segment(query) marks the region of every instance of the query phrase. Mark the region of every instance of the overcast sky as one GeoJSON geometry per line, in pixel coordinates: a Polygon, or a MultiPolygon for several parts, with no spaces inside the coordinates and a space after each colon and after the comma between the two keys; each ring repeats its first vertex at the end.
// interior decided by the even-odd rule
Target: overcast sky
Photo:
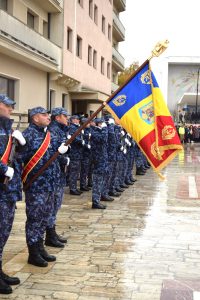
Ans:
{"type": "Polygon", "coordinates": [[[140,64],[144,61],[151,55],[151,51],[158,41],[168,39],[170,43],[167,50],[161,56],[200,56],[200,1],[198,0],[139,0],[126,0],[126,11],[120,14],[120,18],[125,26],[126,34],[125,42],[120,43],[119,51],[125,57],[125,67],[129,66],[133,61],[138,60],[140,64]]]}

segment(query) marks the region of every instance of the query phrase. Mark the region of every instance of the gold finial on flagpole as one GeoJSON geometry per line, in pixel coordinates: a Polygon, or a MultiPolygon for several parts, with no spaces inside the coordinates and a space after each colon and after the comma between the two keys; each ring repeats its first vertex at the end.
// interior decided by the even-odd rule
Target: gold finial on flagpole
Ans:
{"type": "Polygon", "coordinates": [[[160,56],[163,52],[167,49],[169,42],[168,40],[163,40],[165,41],[161,41],[157,43],[152,51],[152,54],[150,58],[149,57],[149,61],[151,58],[160,56]]]}

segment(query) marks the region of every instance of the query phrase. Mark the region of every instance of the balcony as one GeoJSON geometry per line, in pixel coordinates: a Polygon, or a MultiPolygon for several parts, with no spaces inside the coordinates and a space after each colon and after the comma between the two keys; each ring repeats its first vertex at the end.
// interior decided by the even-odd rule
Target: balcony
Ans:
{"type": "Polygon", "coordinates": [[[122,12],[126,10],[126,0],[113,0],[113,6],[119,11],[117,12],[122,12]]]}
{"type": "Polygon", "coordinates": [[[121,21],[114,11],[113,12],[113,35],[118,42],[124,41],[125,39],[125,29],[121,21]]]}
{"type": "Polygon", "coordinates": [[[46,11],[50,13],[58,13],[62,11],[63,4],[63,0],[35,0],[35,2],[37,2],[40,7],[41,7],[46,11]]]}
{"type": "Polygon", "coordinates": [[[112,50],[112,63],[116,70],[116,71],[120,72],[118,71],[123,71],[124,69],[124,65],[125,61],[121,54],[113,47],[112,50]]]}
{"type": "Polygon", "coordinates": [[[120,86],[115,83],[113,81],[111,84],[111,89],[112,93],[116,91],[119,87],[120,86]]]}
{"type": "Polygon", "coordinates": [[[58,71],[60,66],[61,60],[61,49],[50,41],[38,33],[31,29],[23,23],[1,10],[0,11],[0,51],[5,54],[23,61],[39,68],[40,69],[48,71],[58,71]]]}

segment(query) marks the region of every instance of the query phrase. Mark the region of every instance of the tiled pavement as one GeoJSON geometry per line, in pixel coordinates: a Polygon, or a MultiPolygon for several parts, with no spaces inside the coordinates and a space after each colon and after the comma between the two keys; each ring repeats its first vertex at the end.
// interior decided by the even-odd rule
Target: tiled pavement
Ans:
{"type": "Polygon", "coordinates": [[[200,160],[200,145],[185,145],[185,152],[180,153],[164,171],[166,181],[160,181],[156,174],[150,169],[145,176],[138,176],[138,181],[113,202],[108,204],[108,208],[104,211],[91,209],[91,193],[87,192],[79,197],[66,195],[58,219],[57,229],[68,237],[68,245],[62,250],[51,249],[51,253],[55,253],[57,257],[56,263],[51,263],[48,268],[37,268],[27,264],[27,252],[25,243],[24,228],[25,219],[24,208],[24,203],[18,204],[13,230],[6,247],[4,255],[4,269],[12,274],[18,275],[21,279],[21,284],[15,288],[13,294],[8,296],[0,295],[0,299],[31,300],[55,299],[62,300],[113,300],[117,299],[130,300],[176,300],[200,299],[200,160]]]}

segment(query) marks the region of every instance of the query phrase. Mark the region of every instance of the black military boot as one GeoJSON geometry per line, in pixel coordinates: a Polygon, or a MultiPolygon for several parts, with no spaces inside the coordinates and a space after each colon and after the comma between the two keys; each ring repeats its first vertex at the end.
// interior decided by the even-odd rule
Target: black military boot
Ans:
{"type": "Polygon", "coordinates": [[[56,261],[56,257],[52,255],[49,254],[44,247],[44,244],[43,239],[40,239],[38,242],[38,244],[39,252],[43,259],[47,261],[47,262],[51,262],[56,261]]]}
{"type": "Polygon", "coordinates": [[[8,294],[12,293],[12,289],[8,283],[6,283],[6,282],[3,277],[4,277],[5,274],[3,273],[2,268],[2,261],[0,261],[0,294],[8,294]]]}
{"type": "Polygon", "coordinates": [[[134,183],[129,180],[126,180],[125,183],[127,185],[133,185],[134,183]]]}
{"type": "Polygon", "coordinates": [[[111,197],[107,195],[105,196],[102,195],[101,197],[101,201],[111,201],[109,202],[114,201],[114,198],[111,197]]]}
{"type": "Polygon", "coordinates": [[[65,238],[57,234],[56,230],[56,226],[55,224],[53,228],[55,232],[55,234],[58,240],[62,243],[67,243],[67,238],[65,238]]]}
{"type": "Polygon", "coordinates": [[[44,259],[43,258],[40,253],[39,250],[38,242],[35,243],[31,245],[28,245],[29,256],[28,259],[28,263],[39,267],[46,267],[48,266],[48,262],[44,259]]]}
{"type": "Polygon", "coordinates": [[[89,188],[85,186],[81,186],[80,189],[80,191],[90,191],[90,188],[89,188]]]}
{"type": "Polygon", "coordinates": [[[125,189],[123,188],[128,188],[129,186],[124,183],[120,185],[120,188],[125,189]]]}
{"type": "Polygon", "coordinates": [[[145,173],[141,167],[140,167],[136,169],[136,175],[145,175],[145,173]]]}
{"type": "Polygon", "coordinates": [[[121,193],[114,190],[115,191],[112,191],[108,193],[109,195],[110,196],[117,197],[121,196],[121,193]]]}
{"type": "Polygon", "coordinates": [[[6,284],[11,285],[16,285],[20,284],[20,281],[18,277],[12,277],[4,273],[2,269],[2,262],[0,262],[0,275],[2,279],[3,279],[6,284]]]}
{"type": "Polygon", "coordinates": [[[116,191],[122,193],[120,192],[124,192],[124,189],[120,188],[122,187],[118,187],[115,189],[116,191]]]}
{"type": "Polygon", "coordinates": [[[55,230],[54,228],[47,228],[46,230],[46,234],[45,245],[48,246],[59,248],[64,248],[65,245],[59,241],[56,235],[55,230]]]}

